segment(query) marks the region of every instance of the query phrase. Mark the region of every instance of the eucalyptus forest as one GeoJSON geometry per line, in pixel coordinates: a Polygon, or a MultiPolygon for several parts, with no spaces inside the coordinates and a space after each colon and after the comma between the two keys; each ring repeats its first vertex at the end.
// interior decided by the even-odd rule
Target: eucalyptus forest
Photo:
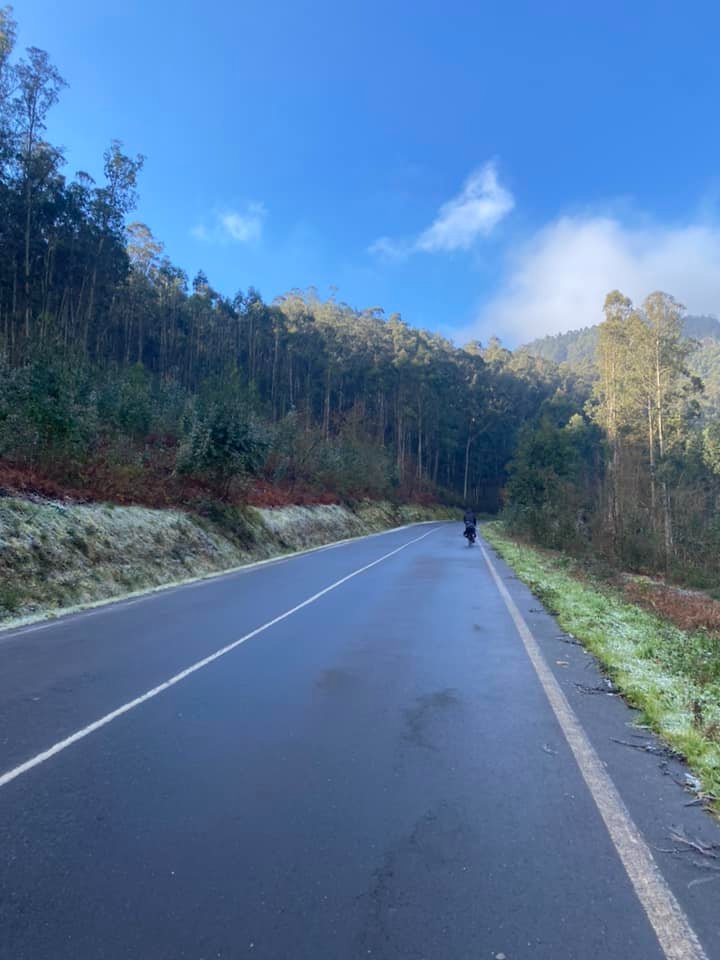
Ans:
{"type": "Polygon", "coordinates": [[[0,484],[16,489],[122,503],[179,504],[198,510],[206,503],[297,502],[368,498],[437,500],[494,514],[502,509],[515,530],[546,546],[599,554],[624,568],[661,570],[685,576],[717,573],[720,538],[720,421],[702,382],[715,376],[714,362],[702,369],[696,343],[686,335],[683,308],[668,294],[654,292],[638,307],[617,290],[607,295],[604,323],[588,337],[589,347],[577,364],[529,349],[507,350],[498,339],[459,346],[378,307],[359,309],[309,287],[266,302],[250,283],[231,296],[213,289],[210,270],[190,277],[170,260],[149,226],[134,220],[145,160],[116,140],[106,146],[101,183],[84,172],[69,175],[62,149],[47,140],[47,120],[65,85],[47,53],[34,47],[17,56],[12,12],[0,11],[0,484]]]}
{"type": "Polygon", "coordinates": [[[0,170],[0,329],[3,365],[0,386],[0,449],[5,465],[32,472],[35,482],[48,481],[101,496],[158,503],[195,496],[202,490],[223,498],[242,498],[263,481],[297,496],[444,495],[496,510],[519,425],[558,390],[574,390],[573,377],[561,377],[551,363],[514,356],[497,344],[460,348],[379,309],[356,310],[332,297],[322,300],[315,291],[292,291],[269,304],[250,286],[230,297],[218,293],[202,271],[191,280],[167,258],[148,226],[132,221],[144,157],[128,155],[116,140],[104,154],[104,181],[98,185],[85,172],[67,178],[62,151],[45,140],[46,117],[62,92],[63,80],[44,52],[34,48],[12,65],[13,23],[7,10],[3,20],[0,170]]]}

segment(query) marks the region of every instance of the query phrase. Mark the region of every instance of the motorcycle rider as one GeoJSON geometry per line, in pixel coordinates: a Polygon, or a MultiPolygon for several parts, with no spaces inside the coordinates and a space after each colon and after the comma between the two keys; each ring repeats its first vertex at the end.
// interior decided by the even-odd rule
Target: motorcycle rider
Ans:
{"type": "Polygon", "coordinates": [[[465,524],[464,536],[468,537],[471,529],[472,531],[472,540],[474,540],[477,526],[477,519],[474,511],[470,507],[466,507],[464,513],[464,526],[465,524]]]}

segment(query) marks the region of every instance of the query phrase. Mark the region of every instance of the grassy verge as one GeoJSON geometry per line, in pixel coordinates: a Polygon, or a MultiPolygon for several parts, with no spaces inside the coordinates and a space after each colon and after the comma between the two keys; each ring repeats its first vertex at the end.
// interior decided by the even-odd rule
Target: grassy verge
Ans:
{"type": "Polygon", "coordinates": [[[577,563],[567,556],[537,549],[510,537],[501,523],[493,522],[482,528],[487,540],[556,617],[562,628],[580,641],[597,657],[628,701],[642,711],[644,722],[684,756],[701,781],[705,792],[720,798],[720,635],[705,630],[683,631],[668,621],[625,600],[618,591],[583,571],[577,563]]]}

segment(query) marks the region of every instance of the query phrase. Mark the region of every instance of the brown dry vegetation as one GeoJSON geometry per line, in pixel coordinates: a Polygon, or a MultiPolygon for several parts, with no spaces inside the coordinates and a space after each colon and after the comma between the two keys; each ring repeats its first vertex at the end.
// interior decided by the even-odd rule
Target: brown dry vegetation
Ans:
{"type": "MultiPolygon", "coordinates": [[[[692,631],[701,630],[720,637],[720,601],[703,591],[684,588],[650,576],[617,571],[611,566],[595,559],[589,563],[578,560],[566,569],[569,575],[591,586],[600,581],[619,591],[625,600],[661,617],[682,630],[692,631]]],[[[565,555],[560,551],[537,545],[532,539],[513,532],[511,537],[516,543],[555,563],[562,560],[565,555]]]]}
{"type": "Polygon", "coordinates": [[[625,575],[621,579],[622,592],[626,599],[667,619],[683,630],[703,630],[720,635],[720,601],[714,599],[705,593],[681,588],[650,578],[625,575]]]}
{"type": "MultiPolygon", "coordinates": [[[[155,457],[140,465],[115,465],[99,460],[89,464],[83,469],[82,477],[70,483],[62,481],[46,470],[15,466],[0,460],[0,496],[32,496],[83,503],[111,502],[120,505],[135,505],[159,508],[177,506],[190,506],[202,500],[215,497],[214,491],[195,478],[177,477],[162,457],[155,457]]],[[[329,504],[339,502],[339,497],[326,491],[312,491],[302,487],[279,484],[257,479],[250,488],[236,489],[228,499],[229,505],[247,505],[261,507],[295,505],[329,504]]],[[[437,502],[432,498],[415,496],[414,501],[429,503],[437,502]]]]}
{"type": "MultiPolygon", "coordinates": [[[[35,496],[56,500],[67,500],[78,503],[108,503],[164,508],[169,507],[192,508],[199,503],[217,499],[217,491],[197,477],[178,476],[174,470],[173,451],[161,448],[150,450],[126,463],[118,463],[108,458],[97,458],[83,466],[80,475],[71,481],[64,480],[67,465],[59,465],[56,469],[21,466],[0,459],[0,496],[35,496]]],[[[360,486],[351,498],[344,498],[329,490],[313,489],[302,483],[284,483],[257,477],[250,482],[235,485],[224,500],[227,506],[272,507],[298,505],[324,505],[338,503],[345,499],[358,500],[375,499],[360,486]]],[[[428,491],[401,487],[396,492],[396,501],[431,506],[438,505],[438,497],[428,491]]]]}

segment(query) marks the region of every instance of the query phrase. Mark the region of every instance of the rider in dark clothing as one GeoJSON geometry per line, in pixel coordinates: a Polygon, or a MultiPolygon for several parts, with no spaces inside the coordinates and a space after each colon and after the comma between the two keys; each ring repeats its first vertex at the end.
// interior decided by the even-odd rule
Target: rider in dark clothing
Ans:
{"type": "Polygon", "coordinates": [[[468,542],[471,546],[474,542],[476,537],[477,522],[475,512],[470,508],[466,506],[464,513],[464,523],[465,527],[464,531],[464,535],[468,540],[468,542]]]}

